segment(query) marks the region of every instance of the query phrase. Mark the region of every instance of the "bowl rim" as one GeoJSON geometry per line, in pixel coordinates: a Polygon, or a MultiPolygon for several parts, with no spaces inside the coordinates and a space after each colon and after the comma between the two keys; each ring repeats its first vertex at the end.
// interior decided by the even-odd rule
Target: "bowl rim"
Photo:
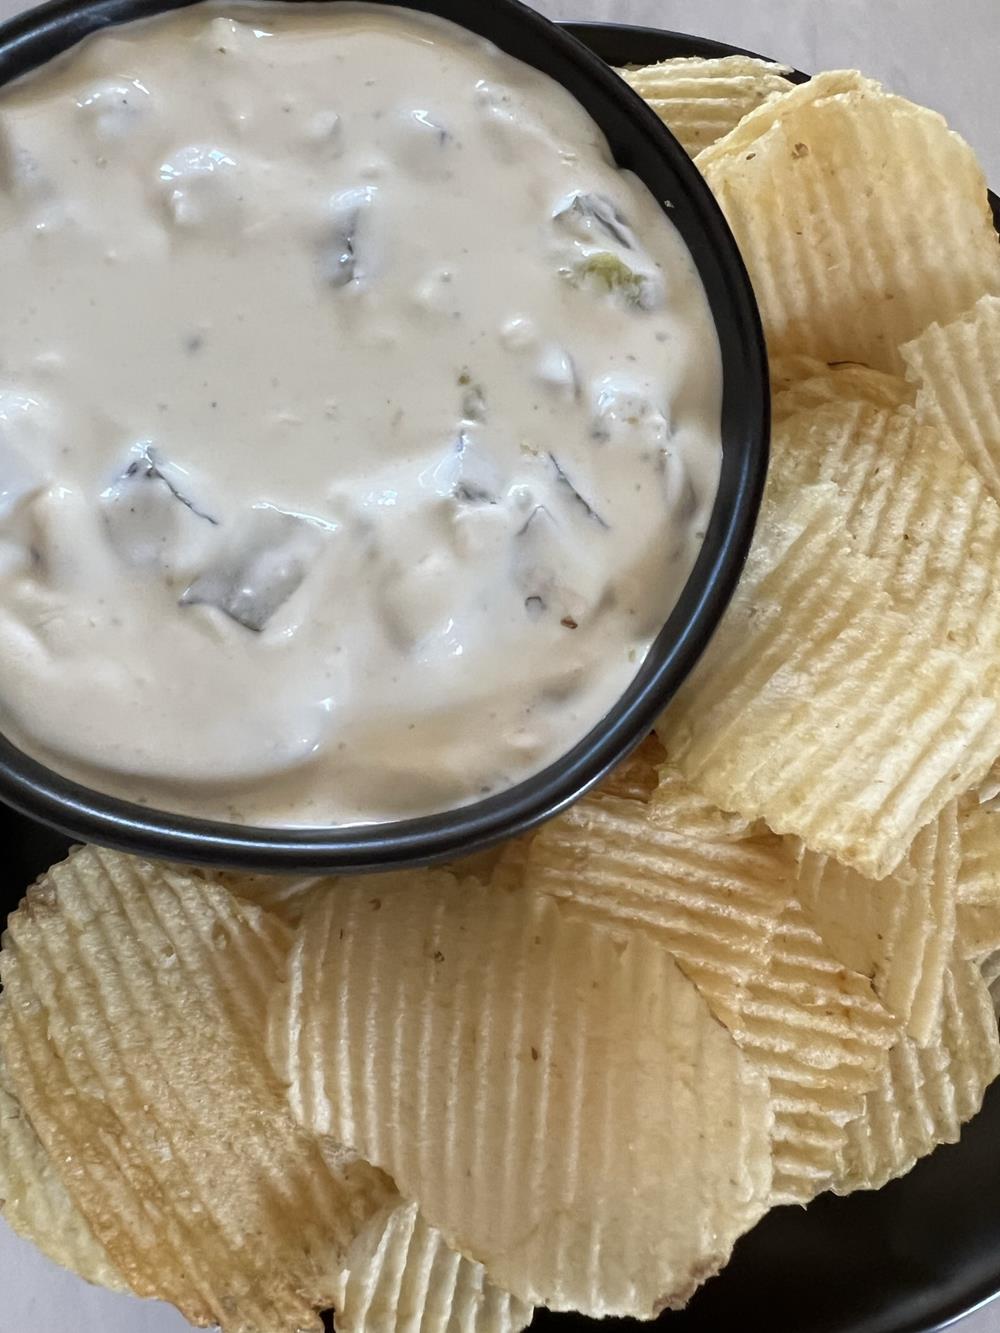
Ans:
{"type": "MultiPolygon", "coordinates": [[[[724,456],[720,485],[705,540],[682,594],[628,690],[583,739],[541,772],[484,799],[438,813],[381,823],[315,827],[269,828],[209,821],[167,812],[99,792],[64,776],[18,749],[0,733],[0,801],[75,838],[167,860],[272,872],[373,872],[444,861],[510,838],[557,814],[595,785],[640,742],[703,652],[732,596],[749,550],[762,497],[769,455],[770,401],[765,339],[750,279],[727,222],[692,160],[655,114],[613,70],[570,31],[516,0],[489,0],[469,10],[464,0],[406,0],[405,7],[451,18],[558,80],[581,102],[609,138],[619,165],[635,169],[685,236],[710,301],[722,351],[724,456]],[[654,170],[670,178],[681,209],[666,201],[647,177],[654,170]],[[734,443],[726,446],[727,420],[734,443]]],[[[0,86],[36,67],[95,31],[190,6],[198,0],[50,0],[0,25],[0,86]]]]}

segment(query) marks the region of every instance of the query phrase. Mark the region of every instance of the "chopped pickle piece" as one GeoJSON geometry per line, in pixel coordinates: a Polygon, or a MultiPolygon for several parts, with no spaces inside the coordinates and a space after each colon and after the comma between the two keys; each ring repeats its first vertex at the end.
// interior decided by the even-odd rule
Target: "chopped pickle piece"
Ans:
{"type": "Polygon", "coordinates": [[[237,222],[242,212],[243,193],[239,183],[243,179],[241,165],[224,149],[211,144],[189,144],[160,164],[158,174],[161,193],[168,218],[177,229],[199,233],[227,233],[237,222]]]}
{"type": "Polygon", "coordinates": [[[667,417],[649,398],[647,391],[640,385],[615,375],[602,378],[597,384],[592,430],[593,438],[603,443],[622,445],[638,437],[642,446],[657,454],[665,450],[672,432],[667,417]]]}
{"type": "Polygon", "coordinates": [[[622,298],[628,305],[644,310],[652,310],[661,303],[662,295],[659,285],[652,275],[635,270],[617,255],[609,251],[597,251],[586,256],[565,270],[565,275],[574,286],[585,287],[622,298]]]}
{"type": "Polygon", "coordinates": [[[538,379],[561,397],[569,400],[577,398],[580,392],[580,385],[573,356],[563,347],[555,343],[544,346],[536,365],[536,374],[538,379]]]}
{"type": "Polygon", "coordinates": [[[366,276],[358,255],[358,236],[362,217],[372,206],[377,194],[376,186],[359,186],[342,191],[334,195],[331,201],[332,230],[329,234],[324,256],[325,277],[334,288],[345,287],[366,276]]]}
{"type": "Polygon", "coordinates": [[[476,383],[469,383],[465,386],[462,398],[462,414],[465,421],[479,424],[485,420],[486,412],[486,403],[485,394],[482,386],[476,383]]]}
{"type": "Polygon", "coordinates": [[[445,459],[436,466],[432,475],[434,489],[441,495],[450,497],[464,504],[498,504],[503,490],[502,480],[495,463],[486,450],[473,439],[469,431],[463,427],[459,432],[454,447],[445,459]]]}
{"type": "Polygon", "coordinates": [[[591,193],[575,192],[556,209],[554,219],[567,227],[579,240],[592,241],[595,233],[603,233],[628,250],[634,247],[635,238],[628,224],[610,200],[591,193]]]}
{"type": "Polygon", "coordinates": [[[249,630],[259,633],[302,584],[321,537],[320,529],[307,519],[266,505],[254,507],[252,520],[242,525],[222,557],[193,581],[180,598],[181,605],[203,604],[215,607],[249,630]]]}
{"type": "Polygon", "coordinates": [[[549,510],[544,505],[535,505],[514,542],[513,569],[514,579],[525,600],[525,611],[534,620],[544,614],[553,615],[557,621],[572,620],[578,625],[597,607],[606,591],[606,575],[590,549],[572,540],[549,510]]]}
{"type": "Polygon", "coordinates": [[[555,471],[562,490],[568,492],[574,502],[592,519],[601,527],[607,530],[609,525],[581,494],[573,484],[555,456],[549,451],[548,457],[555,471]]]}
{"type": "Polygon", "coordinates": [[[570,237],[570,254],[565,254],[559,271],[572,285],[616,297],[630,306],[644,310],[651,310],[661,305],[664,298],[663,279],[649,255],[644,252],[633,232],[612,201],[596,194],[576,192],[556,206],[552,219],[559,230],[570,237]]]}
{"type": "Polygon", "coordinates": [[[119,557],[132,567],[158,570],[168,575],[187,570],[204,555],[206,541],[210,539],[218,520],[196,506],[169,476],[170,466],[159,458],[152,446],[144,442],[136,447],[128,466],[101,495],[102,514],[109,541],[119,557]]]}

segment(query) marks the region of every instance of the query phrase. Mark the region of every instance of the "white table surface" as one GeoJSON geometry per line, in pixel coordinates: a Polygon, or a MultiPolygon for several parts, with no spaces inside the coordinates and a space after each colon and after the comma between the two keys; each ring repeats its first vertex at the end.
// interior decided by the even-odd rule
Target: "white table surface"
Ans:
{"type": "MultiPolygon", "coordinates": [[[[715,37],[769,54],[809,71],[825,68],[859,67],[901,93],[941,110],[977,149],[993,182],[1000,182],[1000,132],[996,119],[1000,103],[996,82],[1000,39],[1000,0],[779,0],[536,0],[537,6],[554,18],[606,19],[660,26],[715,37]]],[[[181,1333],[190,1327],[172,1309],[99,1291],[53,1266],[0,1222],[0,1333],[181,1333]]],[[[962,1322],[960,1333],[1000,1333],[1000,1301],[962,1322]]],[[[0,19],[27,7],[20,0],[0,0],[0,19]]]]}

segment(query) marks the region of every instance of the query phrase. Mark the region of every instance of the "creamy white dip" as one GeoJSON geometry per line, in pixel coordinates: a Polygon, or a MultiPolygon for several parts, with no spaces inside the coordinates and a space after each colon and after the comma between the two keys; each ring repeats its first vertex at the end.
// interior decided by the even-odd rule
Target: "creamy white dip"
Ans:
{"type": "Polygon", "coordinates": [[[99,35],[0,93],[0,727],[28,753],[99,790],[198,816],[278,826],[377,821],[459,805],[517,782],[559,757],[597,723],[628,686],[690,573],[708,522],[720,471],[721,354],[704,292],[685,244],[642,183],[615,167],[600,129],[561,86],[457,27],[400,8],[294,5],[186,9],[99,35]]]}

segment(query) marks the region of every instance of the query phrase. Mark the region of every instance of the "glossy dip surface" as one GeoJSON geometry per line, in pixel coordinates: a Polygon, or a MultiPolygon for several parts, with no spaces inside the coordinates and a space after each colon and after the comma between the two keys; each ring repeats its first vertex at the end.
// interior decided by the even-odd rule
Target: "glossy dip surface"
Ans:
{"type": "Polygon", "coordinates": [[[0,727],[29,754],[101,791],[204,817],[267,825],[371,822],[433,812],[504,789],[558,758],[598,722],[629,684],[689,576],[710,516],[720,469],[721,360],[707,300],[686,246],[644,185],[615,166],[597,125],[559,84],[453,25],[400,9],[339,4],[188,9],[99,35],[0,93],[0,680],[0,727]]]}

